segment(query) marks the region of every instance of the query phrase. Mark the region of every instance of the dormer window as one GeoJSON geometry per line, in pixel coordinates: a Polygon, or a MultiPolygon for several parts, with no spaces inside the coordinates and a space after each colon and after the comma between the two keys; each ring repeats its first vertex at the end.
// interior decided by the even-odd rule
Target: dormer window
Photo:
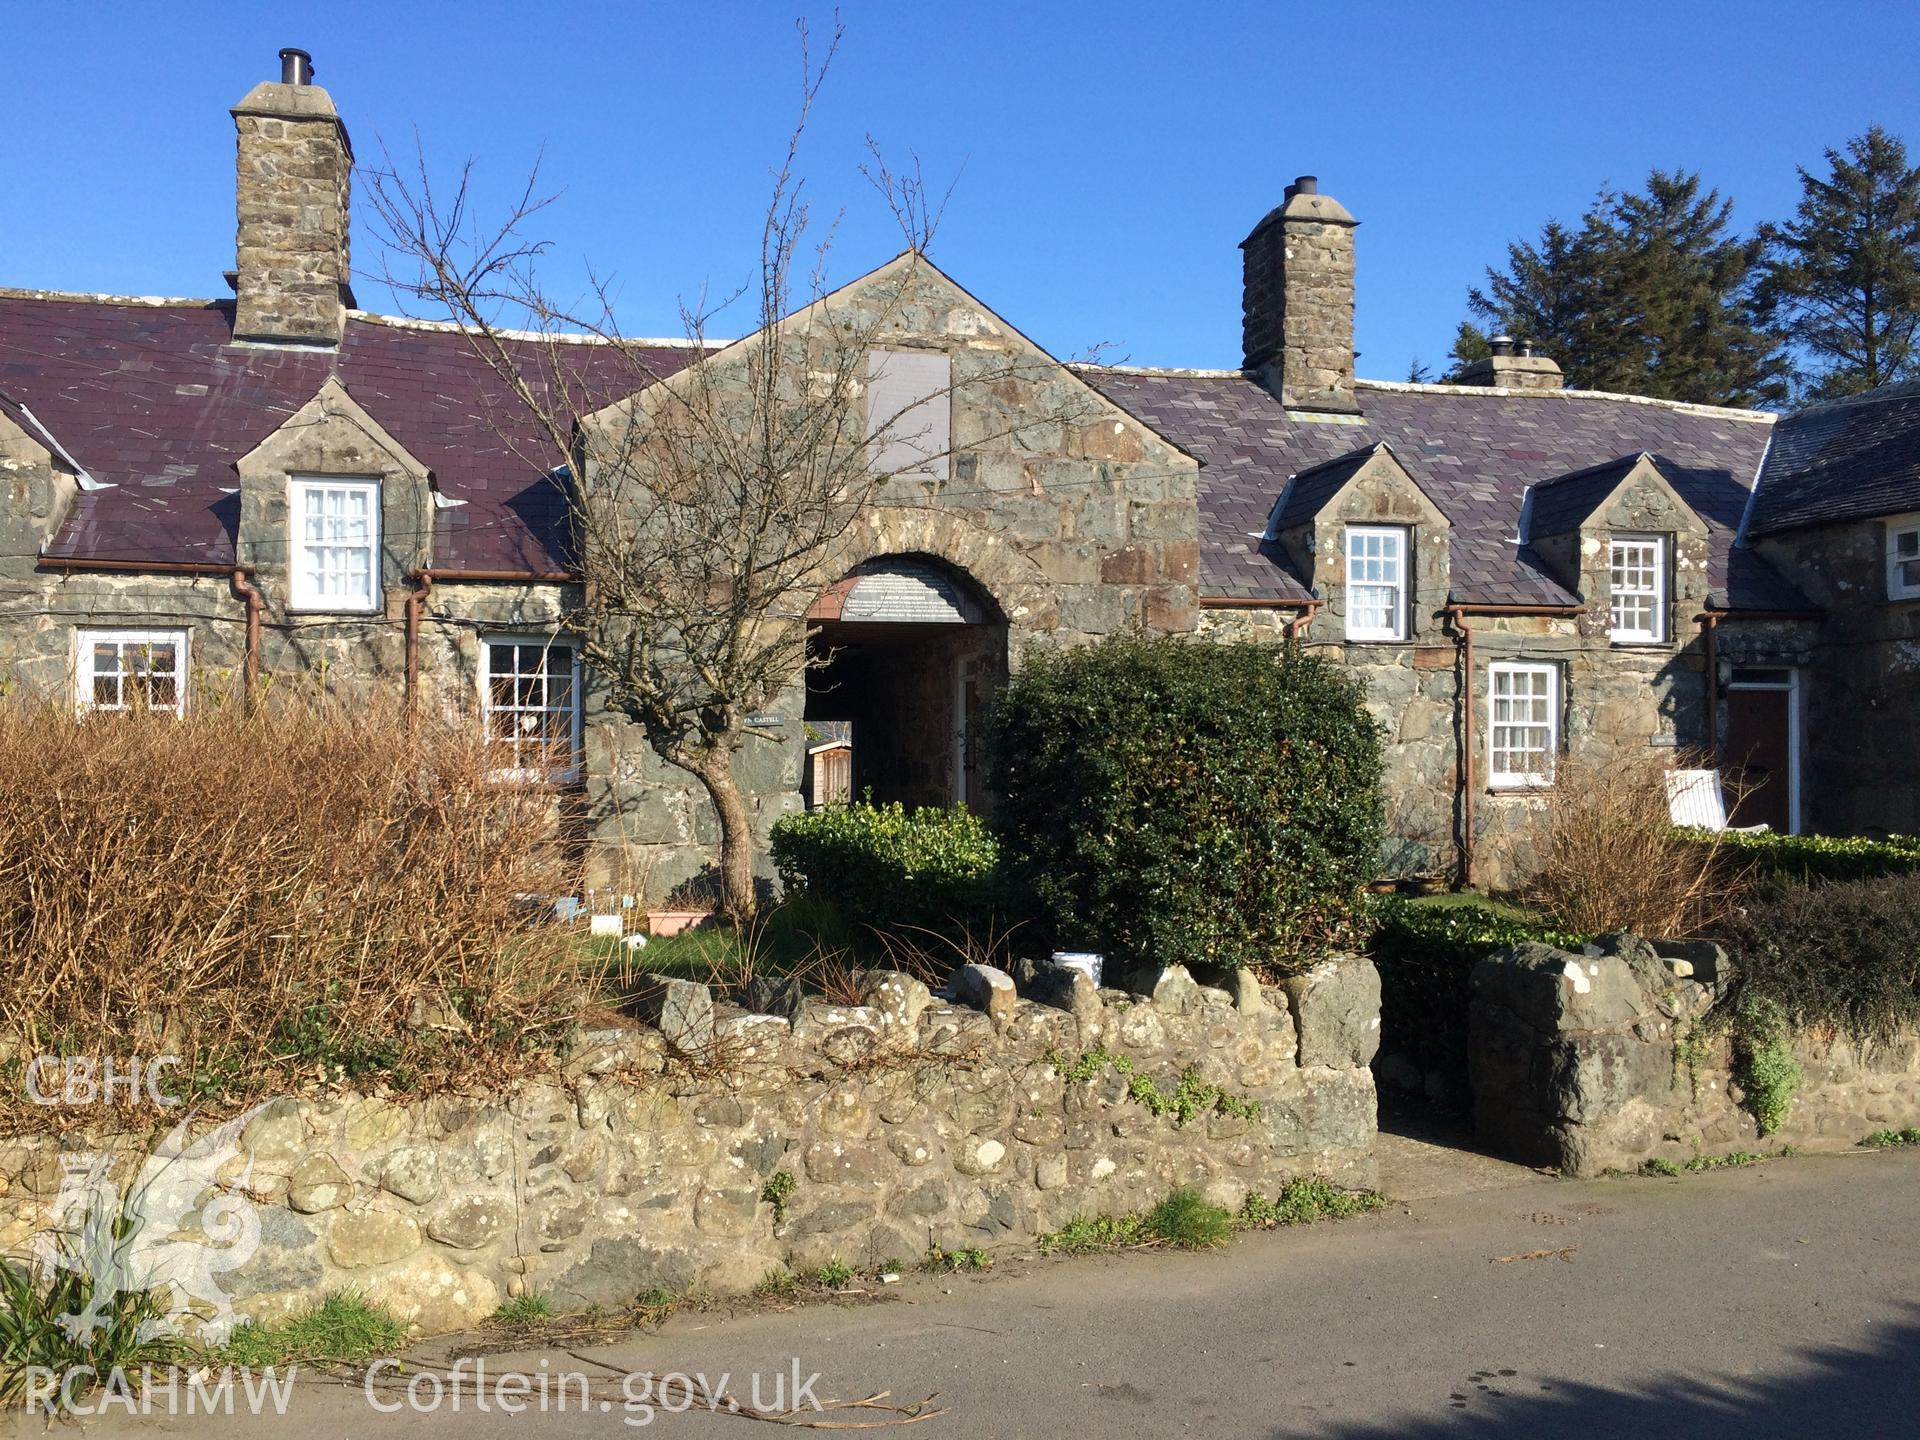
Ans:
{"type": "Polygon", "coordinates": [[[380,485],[376,480],[294,479],[289,484],[290,518],[293,539],[291,561],[291,603],[296,610],[372,612],[379,605],[378,560],[380,521],[380,485]]]}
{"type": "Polygon", "coordinates": [[[1346,572],[1347,594],[1346,638],[1351,641],[1401,641],[1407,637],[1407,576],[1408,530],[1399,526],[1348,526],[1346,532],[1346,572]]]}
{"type": "Polygon", "coordinates": [[[1889,524],[1887,532],[1887,546],[1888,598],[1895,600],[1920,598],[1920,523],[1889,524]]]}
{"type": "Polygon", "coordinates": [[[1666,544],[1663,538],[1646,536],[1615,537],[1610,541],[1609,572],[1610,635],[1613,642],[1627,644],[1658,644],[1666,639],[1666,544]]]}

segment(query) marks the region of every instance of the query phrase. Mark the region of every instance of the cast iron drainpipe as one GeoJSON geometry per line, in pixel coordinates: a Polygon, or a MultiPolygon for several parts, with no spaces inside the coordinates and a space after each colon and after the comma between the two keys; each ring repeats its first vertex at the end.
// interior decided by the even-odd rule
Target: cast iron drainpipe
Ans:
{"type": "Polygon", "coordinates": [[[90,572],[170,574],[208,577],[223,576],[229,579],[234,595],[245,603],[245,640],[243,679],[249,704],[258,680],[263,597],[254,582],[255,572],[252,566],[202,562],[180,562],[106,559],[81,557],[42,557],[37,564],[40,570],[61,573],[90,572]]]}
{"type": "Polygon", "coordinates": [[[1719,764],[1718,677],[1718,659],[1717,630],[1720,616],[1713,612],[1704,612],[1697,617],[1703,637],[1705,656],[1705,693],[1707,750],[1711,764],[1717,769],[1719,764]]]}
{"type": "Polygon", "coordinates": [[[579,581],[578,575],[562,571],[521,571],[501,569],[437,569],[422,567],[409,572],[408,578],[415,587],[408,596],[404,608],[405,652],[405,707],[408,720],[412,721],[417,711],[419,630],[425,604],[435,579],[454,581],[533,583],[571,583],[579,581]]]}
{"type": "Polygon", "coordinates": [[[235,596],[243,601],[245,608],[245,643],[243,667],[243,680],[247,704],[250,708],[255,702],[259,677],[263,603],[262,593],[254,582],[251,567],[237,566],[232,570],[231,583],[235,596]]]}
{"type": "Polygon", "coordinates": [[[409,577],[414,587],[408,595],[404,607],[405,657],[405,715],[410,726],[414,723],[417,713],[418,667],[418,653],[420,621],[433,581],[431,570],[422,568],[411,572],[409,577]]]}
{"type": "Polygon", "coordinates": [[[1473,634],[1461,605],[1449,604],[1443,611],[1455,628],[1462,663],[1461,706],[1462,755],[1459,770],[1459,780],[1462,821],[1461,857],[1463,887],[1471,889],[1473,881],[1475,799],[1473,780],[1473,762],[1475,751],[1474,722],[1474,665],[1473,634]]]}
{"type": "Polygon", "coordinates": [[[1462,856],[1463,884],[1471,889],[1473,881],[1475,791],[1473,773],[1475,749],[1474,728],[1474,665],[1473,632],[1464,619],[1467,615],[1571,617],[1583,614],[1584,607],[1577,605],[1483,604],[1455,602],[1447,605],[1442,612],[1455,624],[1464,669],[1462,719],[1463,760],[1460,769],[1463,824],[1462,856]]]}

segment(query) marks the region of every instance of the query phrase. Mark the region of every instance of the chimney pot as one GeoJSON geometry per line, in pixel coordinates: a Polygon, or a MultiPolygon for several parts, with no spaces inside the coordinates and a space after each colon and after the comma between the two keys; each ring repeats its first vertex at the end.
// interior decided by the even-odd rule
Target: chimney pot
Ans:
{"type": "Polygon", "coordinates": [[[311,85],[314,73],[311,55],[304,50],[289,47],[279,50],[281,65],[281,83],[294,86],[311,85]]]}
{"type": "Polygon", "coordinates": [[[1457,377],[1457,383],[1525,391],[1556,391],[1563,388],[1564,378],[1558,366],[1550,357],[1536,354],[1534,344],[1529,340],[1517,340],[1503,334],[1490,337],[1487,356],[1464,367],[1457,377]]]}
{"type": "Polygon", "coordinates": [[[1300,194],[1317,194],[1317,176],[1311,175],[1303,175],[1296,178],[1293,188],[1294,192],[1300,194]]]}

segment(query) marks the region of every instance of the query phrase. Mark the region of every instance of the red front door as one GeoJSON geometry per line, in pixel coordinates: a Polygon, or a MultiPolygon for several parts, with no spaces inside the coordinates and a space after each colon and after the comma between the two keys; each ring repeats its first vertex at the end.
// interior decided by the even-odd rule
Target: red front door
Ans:
{"type": "Polygon", "coordinates": [[[1787,688],[1764,689],[1731,688],[1727,693],[1728,721],[1724,759],[1733,811],[1729,822],[1734,825],[1764,824],[1781,833],[1791,829],[1792,807],[1791,714],[1792,692],[1787,688]]]}

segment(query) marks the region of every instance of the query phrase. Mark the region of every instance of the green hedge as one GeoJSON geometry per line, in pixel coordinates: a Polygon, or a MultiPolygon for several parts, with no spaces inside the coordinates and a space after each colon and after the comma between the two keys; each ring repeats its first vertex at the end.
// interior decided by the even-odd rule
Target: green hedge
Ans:
{"type": "Polygon", "coordinates": [[[1920,1028],[1920,875],[1907,874],[1791,888],[1748,905],[1729,938],[1738,960],[1737,975],[1742,1007],[1775,1006],[1794,1030],[1829,1026],[1859,1040],[1881,1039],[1900,1028],[1920,1028]]]}
{"type": "Polygon", "coordinates": [[[1380,730],[1364,709],[1359,682],[1325,659],[1271,646],[1194,643],[1128,634],[1076,649],[1032,653],[992,712],[991,748],[1002,856],[1054,942],[1100,950],[1117,962],[1287,969],[1357,937],[1361,887],[1376,875],[1382,848],[1380,730]]]}
{"type": "Polygon", "coordinates": [[[1375,897],[1370,907],[1375,924],[1368,948],[1382,979],[1381,1048],[1410,1058],[1424,1071],[1438,1069],[1465,1095],[1471,970],[1480,959],[1507,945],[1529,940],[1575,949],[1587,939],[1477,904],[1424,904],[1395,896],[1375,897]]]}
{"type": "Polygon", "coordinates": [[[1702,844],[1720,844],[1724,856],[1733,864],[1748,870],[1753,878],[1769,889],[1920,872],[1920,837],[1894,836],[1880,841],[1859,837],[1726,832],[1715,837],[1695,830],[1682,833],[1702,844]]]}
{"type": "Polygon", "coordinates": [[[916,926],[951,934],[966,930],[983,931],[997,912],[997,844],[979,817],[962,808],[926,807],[909,812],[898,802],[884,805],[857,803],[781,818],[772,829],[771,852],[784,886],[833,902],[850,921],[883,929],[916,926]]]}

